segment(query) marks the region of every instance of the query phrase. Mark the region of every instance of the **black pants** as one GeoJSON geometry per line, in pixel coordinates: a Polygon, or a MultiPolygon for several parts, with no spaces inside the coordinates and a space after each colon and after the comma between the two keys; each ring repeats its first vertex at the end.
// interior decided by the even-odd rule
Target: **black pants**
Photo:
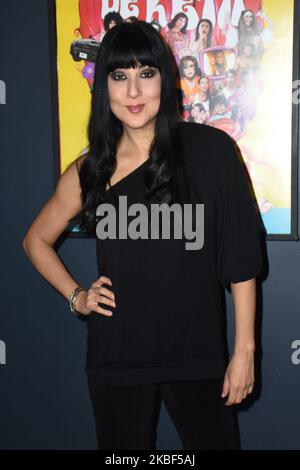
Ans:
{"type": "Polygon", "coordinates": [[[162,400],[176,428],[183,445],[183,449],[204,450],[238,449],[237,430],[234,408],[225,406],[225,399],[221,397],[223,379],[161,383],[157,383],[128,387],[109,387],[101,385],[95,377],[88,375],[88,383],[95,419],[98,448],[100,450],[156,449],[156,429],[162,400]]]}

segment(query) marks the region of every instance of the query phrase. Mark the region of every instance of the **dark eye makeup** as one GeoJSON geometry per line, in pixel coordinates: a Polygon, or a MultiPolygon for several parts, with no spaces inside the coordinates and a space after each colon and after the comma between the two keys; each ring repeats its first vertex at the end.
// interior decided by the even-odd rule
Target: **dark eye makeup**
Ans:
{"type": "MultiPolygon", "coordinates": [[[[115,81],[119,81],[123,80],[124,76],[126,79],[126,77],[122,71],[116,71],[118,70],[114,71],[113,71],[109,74],[111,78],[115,80],[115,81]]],[[[154,68],[147,68],[141,72],[141,76],[146,75],[146,78],[150,78],[154,77],[157,73],[157,70],[154,68]]]]}

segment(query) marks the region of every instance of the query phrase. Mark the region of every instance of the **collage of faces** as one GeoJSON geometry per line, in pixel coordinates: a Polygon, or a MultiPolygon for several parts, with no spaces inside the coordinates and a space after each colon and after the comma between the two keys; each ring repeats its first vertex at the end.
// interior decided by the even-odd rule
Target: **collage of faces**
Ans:
{"type": "Polygon", "coordinates": [[[166,36],[175,56],[179,71],[177,86],[182,102],[182,115],[185,120],[213,126],[223,130],[236,140],[240,139],[246,131],[247,123],[256,115],[256,100],[262,89],[260,74],[262,57],[266,47],[265,37],[269,39],[271,35],[266,35],[266,20],[261,13],[257,18],[252,10],[243,10],[240,15],[237,26],[228,23],[222,32],[222,41],[218,41],[211,21],[204,18],[200,19],[191,40],[180,40],[180,35],[185,38],[185,30],[188,19],[184,13],[179,13],[174,19],[166,36]]]}
{"type": "MultiPolygon", "coordinates": [[[[223,130],[236,140],[240,139],[246,131],[248,121],[254,118],[256,111],[256,100],[262,89],[260,74],[262,56],[271,37],[272,24],[261,10],[244,9],[233,19],[233,13],[229,10],[219,17],[215,25],[208,18],[200,18],[195,29],[190,29],[188,16],[182,12],[177,13],[172,20],[163,27],[155,20],[149,22],[164,38],[168,44],[173,54],[178,68],[177,79],[177,87],[181,113],[184,120],[213,126],[223,130]]],[[[104,18],[104,30],[91,37],[100,43],[108,30],[123,21],[132,22],[138,20],[134,15],[124,20],[118,12],[110,12],[104,18]]]]}

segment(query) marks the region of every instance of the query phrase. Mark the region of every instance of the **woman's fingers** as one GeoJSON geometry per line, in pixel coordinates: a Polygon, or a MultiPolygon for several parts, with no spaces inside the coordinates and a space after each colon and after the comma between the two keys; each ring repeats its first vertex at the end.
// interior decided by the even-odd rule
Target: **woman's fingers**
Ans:
{"type": "Polygon", "coordinates": [[[104,295],[110,298],[115,301],[115,296],[113,291],[103,286],[103,284],[110,285],[112,286],[112,282],[111,279],[105,276],[101,276],[95,283],[93,283],[91,287],[96,290],[96,292],[102,295],[104,295]]]}
{"type": "Polygon", "coordinates": [[[101,303],[112,306],[112,307],[116,307],[115,301],[114,300],[107,297],[103,295],[97,294],[95,294],[94,297],[95,301],[99,303],[101,303]]]}
{"type": "Polygon", "coordinates": [[[236,403],[237,391],[237,389],[231,386],[230,385],[229,393],[228,397],[225,403],[226,406],[230,406],[236,403]]]}
{"type": "Polygon", "coordinates": [[[108,316],[112,316],[113,312],[111,310],[101,307],[99,303],[108,305],[114,308],[116,307],[115,296],[113,292],[105,287],[103,287],[104,282],[107,285],[112,285],[111,279],[106,276],[102,276],[92,284],[88,290],[79,294],[77,301],[78,306],[76,305],[78,311],[84,315],[88,315],[92,312],[96,312],[108,316]]]}
{"type": "Polygon", "coordinates": [[[94,312],[100,313],[103,315],[110,316],[114,313],[110,310],[102,307],[98,304],[101,302],[101,304],[112,305],[110,306],[115,307],[114,301],[107,298],[98,294],[95,294],[94,290],[90,289],[88,292],[87,305],[88,309],[94,312]]]}
{"type": "Polygon", "coordinates": [[[109,289],[106,288],[102,286],[100,287],[98,287],[94,288],[96,293],[109,298],[114,301],[115,301],[115,297],[114,292],[109,289]]]}
{"type": "Polygon", "coordinates": [[[102,277],[101,275],[94,284],[99,286],[99,284],[103,284],[104,283],[110,285],[112,285],[112,282],[110,278],[106,276],[102,275],[102,277]]]}
{"type": "Polygon", "coordinates": [[[107,288],[103,286],[103,284],[112,285],[111,279],[106,276],[101,276],[98,280],[94,282],[88,292],[88,304],[92,311],[108,316],[112,316],[113,312],[99,305],[99,303],[104,304],[110,306],[114,308],[116,307],[115,298],[114,292],[107,288]]]}
{"type": "Polygon", "coordinates": [[[87,302],[87,306],[91,311],[103,314],[107,316],[112,316],[113,312],[100,306],[99,302],[106,304],[108,304],[108,302],[112,302],[112,301],[99,295],[100,294],[96,294],[92,291],[89,291],[88,294],[87,302]]]}
{"type": "Polygon", "coordinates": [[[224,398],[225,397],[228,395],[230,387],[230,384],[229,379],[227,375],[225,375],[223,383],[222,392],[221,396],[224,398]]]}
{"type": "Polygon", "coordinates": [[[93,297],[93,302],[92,300],[93,305],[92,310],[96,312],[108,315],[112,315],[113,313],[112,311],[105,308],[99,305],[99,303],[104,304],[110,306],[114,308],[116,307],[114,300],[112,300],[102,295],[96,294],[94,292],[93,297]]]}
{"type": "Polygon", "coordinates": [[[242,402],[244,395],[244,393],[245,389],[243,388],[239,388],[236,396],[235,404],[238,404],[242,402]]]}
{"type": "Polygon", "coordinates": [[[98,302],[94,302],[94,304],[91,309],[93,311],[102,314],[106,316],[112,316],[113,314],[113,312],[109,310],[103,308],[98,305],[98,302]]]}
{"type": "Polygon", "coordinates": [[[230,387],[229,395],[227,400],[225,404],[228,406],[241,403],[253,390],[253,383],[252,385],[248,385],[244,387],[230,387]]]}

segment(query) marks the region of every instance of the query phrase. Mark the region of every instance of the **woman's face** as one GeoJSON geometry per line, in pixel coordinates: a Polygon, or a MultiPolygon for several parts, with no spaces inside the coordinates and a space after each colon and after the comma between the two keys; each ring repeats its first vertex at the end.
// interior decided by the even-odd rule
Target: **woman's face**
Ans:
{"type": "Polygon", "coordinates": [[[223,52],[217,52],[216,55],[216,62],[221,65],[224,63],[224,56],[223,52]]]}
{"type": "Polygon", "coordinates": [[[187,78],[193,78],[195,74],[195,66],[193,61],[189,60],[188,60],[184,62],[183,71],[184,76],[187,78]]]}
{"type": "Polygon", "coordinates": [[[202,35],[208,36],[210,30],[210,26],[208,22],[204,21],[200,23],[198,30],[199,30],[199,34],[202,35]]]}
{"type": "Polygon", "coordinates": [[[204,78],[201,78],[199,83],[201,91],[203,92],[207,92],[209,88],[209,82],[207,78],[206,77],[202,77],[204,78]]]}
{"type": "Polygon", "coordinates": [[[185,26],[186,22],[186,18],[181,16],[176,20],[175,25],[176,29],[179,29],[180,30],[185,26]]]}
{"type": "Polygon", "coordinates": [[[118,68],[108,74],[108,93],[111,111],[124,125],[133,128],[142,128],[154,120],[159,110],[161,89],[161,76],[159,71],[156,67],[140,66],[137,68],[130,68],[124,69],[118,68]],[[131,108],[137,106],[139,108],[131,108]]]}
{"type": "Polygon", "coordinates": [[[243,19],[244,23],[247,27],[251,27],[253,23],[254,19],[254,16],[252,12],[248,11],[243,15],[243,19]]]}

